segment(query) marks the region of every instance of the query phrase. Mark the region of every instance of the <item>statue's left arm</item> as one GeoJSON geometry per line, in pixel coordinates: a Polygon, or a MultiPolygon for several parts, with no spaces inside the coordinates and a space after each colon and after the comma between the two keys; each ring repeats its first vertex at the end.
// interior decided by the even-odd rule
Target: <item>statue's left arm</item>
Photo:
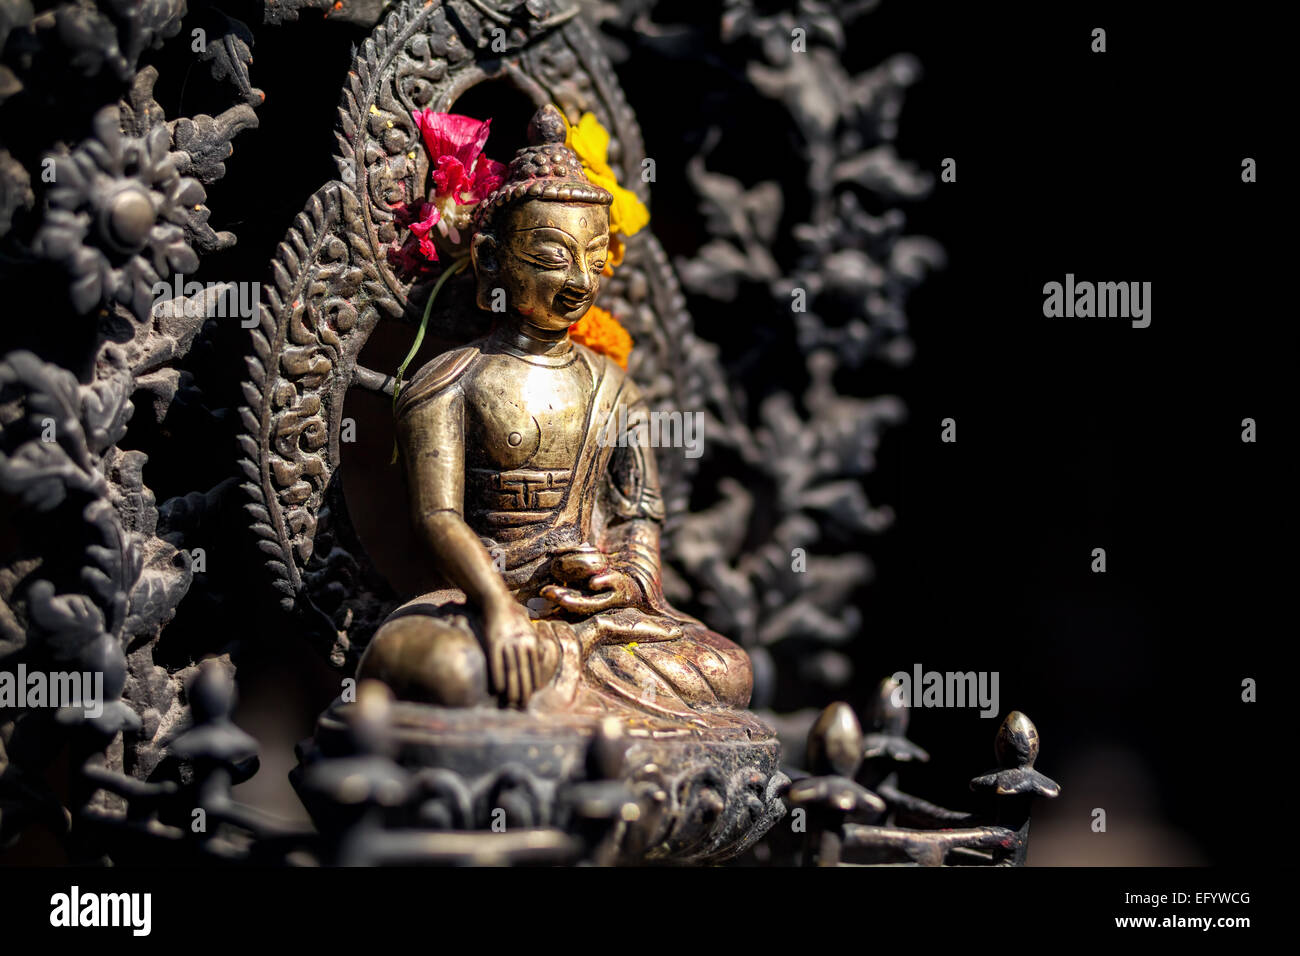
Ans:
{"type": "Polygon", "coordinates": [[[627,413],[628,442],[613,450],[605,477],[606,533],[602,546],[610,556],[615,567],[630,576],[640,588],[646,608],[657,610],[665,605],[662,594],[660,572],[660,533],[665,514],[660,488],[655,453],[649,440],[649,409],[636,387],[629,381],[624,391],[627,413]]]}
{"type": "MultiPolygon", "coordinates": [[[[620,440],[612,450],[607,468],[595,493],[600,494],[605,526],[596,551],[576,551],[559,555],[552,564],[552,572],[568,586],[547,586],[541,593],[572,612],[588,614],[625,607],[638,608],[656,615],[673,614],[663,597],[660,574],[659,541],[664,512],[653,448],[649,447],[649,410],[637,388],[628,380],[613,413],[620,426],[623,422],[619,407],[626,408],[626,441],[620,440]]],[[[648,640],[670,639],[678,630],[667,626],[660,637],[648,632],[648,640]]]]}

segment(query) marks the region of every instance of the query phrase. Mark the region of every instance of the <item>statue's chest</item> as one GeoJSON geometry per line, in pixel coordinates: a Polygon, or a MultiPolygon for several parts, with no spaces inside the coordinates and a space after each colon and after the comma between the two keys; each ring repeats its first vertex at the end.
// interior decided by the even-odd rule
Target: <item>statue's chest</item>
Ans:
{"type": "Polygon", "coordinates": [[[466,424],[470,467],[502,472],[520,468],[543,469],[571,469],[583,444],[593,384],[584,362],[577,361],[560,368],[532,365],[509,356],[492,356],[481,365],[467,394],[466,424]]]}

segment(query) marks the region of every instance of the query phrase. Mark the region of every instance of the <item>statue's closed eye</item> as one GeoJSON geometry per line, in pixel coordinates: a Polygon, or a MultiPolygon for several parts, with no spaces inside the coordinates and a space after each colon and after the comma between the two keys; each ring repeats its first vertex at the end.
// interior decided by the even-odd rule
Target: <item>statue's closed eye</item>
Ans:
{"type": "Polygon", "coordinates": [[[568,252],[561,247],[546,245],[526,250],[527,256],[541,265],[552,268],[566,266],[569,261],[568,252]]]}

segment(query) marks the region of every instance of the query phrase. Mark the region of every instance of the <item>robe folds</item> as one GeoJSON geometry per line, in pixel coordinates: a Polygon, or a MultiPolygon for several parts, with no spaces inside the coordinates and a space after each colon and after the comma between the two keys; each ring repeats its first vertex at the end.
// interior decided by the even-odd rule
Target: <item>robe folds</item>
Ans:
{"type": "MultiPolygon", "coordinates": [[[[414,490],[419,507],[456,510],[499,562],[505,582],[517,600],[533,608],[538,636],[557,645],[559,666],[548,684],[533,695],[528,709],[597,714],[634,714],[711,728],[735,723],[726,710],[747,706],[753,685],[749,657],[740,647],[669,605],[662,595],[658,572],[658,531],[664,517],[653,450],[643,441],[612,442],[600,439],[612,420],[643,429],[649,410],[630,378],[606,357],[575,343],[576,359],[588,369],[590,385],[583,437],[570,469],[513,468],[490,474],[474,474],[465,463],[465,402],[457,390],[472,389],[476,368],[485,359],[477,343],[446,353],[423,367],[402,391],[395,410],[400,446],[407,449],[413,428],[433,436],[439,451],[432,475],[436,490],[414,490]],[[621,569],[639,583],[644,597],[637,605],[582,617],[554,607],[537,596],[544,585],[565,583],[550,575],[551,561],[558,553],[589,546],[622,558],[621,569]],[[636,641],[609,637],[631,632],[638,620],[648,619],[681,635],[672,640],[636,641]],[[500,505],[504,491],[523,496],[506,509],[500,505]]],[[[480,637],[483,619],[460,589],[438,580],[430,590],[400,607],[393,616],[426,615],[480,637]]]]}

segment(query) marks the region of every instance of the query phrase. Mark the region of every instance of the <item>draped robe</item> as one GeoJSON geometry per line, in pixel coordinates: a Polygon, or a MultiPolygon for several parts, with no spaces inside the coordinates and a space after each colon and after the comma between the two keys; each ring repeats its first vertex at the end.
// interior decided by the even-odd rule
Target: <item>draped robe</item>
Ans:
{"type": "MultiPolygon", "coordinates": [[[[742,648],[667,604],[660,586],[658,540],[664,515],[653,451],[646,440],[647,406],[631,379],[611,360],[575,342],[566,370],[585,395],[585,414],[570,467],[558,467],[520,383],[548,379],[531,357],[482,341],[446,353],[423,367],[400,394],[395,413],[416,515],[447,509],[460,514],[492,554],[513,597],[533,610],[539,639],[557,643],[559,664],[548,685],[535,694],[528,707],[594,714],[629,711],[708,727],[730,722],[725,711],[747,706],[752,688],[751,664],[742,648]],[[644,595],[635,605],[584,617],[559,609],[538,596],[542,586],[562,583],[551,576],[550,562],[558,553],[585,546],[620,555],[619,567],[636,581],[644,595]],[[610,633],[626,633],[638,619],[651,619],[681,635],[668,641],[610,641],[610,633]],[[486,462],[483,448],[466,447],[476,439],[506,459],[486,462]],[[410,461],[411,449],[419,447],[420,461],[410,461]],[[536,467],[540,458],[553,467],[536,467]]],[[[426,614],[480,636],[483,620],[460,589],[438,580],[428,592],[402,606],[394,615],[426,614]]]]}

